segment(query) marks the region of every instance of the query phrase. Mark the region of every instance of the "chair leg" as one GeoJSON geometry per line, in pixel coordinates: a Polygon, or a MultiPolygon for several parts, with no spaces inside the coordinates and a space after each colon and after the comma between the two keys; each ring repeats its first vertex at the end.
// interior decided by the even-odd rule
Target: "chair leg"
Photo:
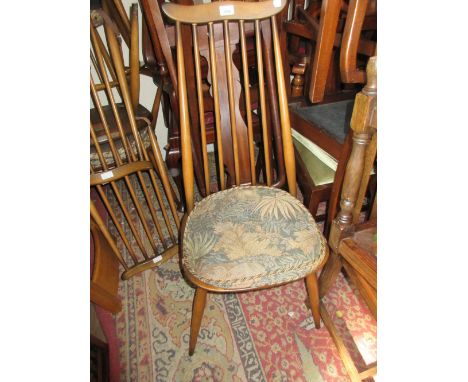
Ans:
{"type": "Polygon", "coordinates": [[[319,279],[319,284],[320,298],[324,297],[327,293],[334,283],[341,270],[342,263],[338,255],[337,255],[332,251],[330,251],[330,255],[323,269],[319,279]]]}
{"type": "Polygon", "coordinates": [[[318,282],[316,272],[308,275],[305,279],[310,303],[315,326],[318,330],[320,327],[320,299],[319,295],[318,282]]]}
{"type": "Polygon", "coordinates": [[[321,201],[319,195],[316,195],[312,190],[312,192],[309,204],[308,203],[308,208],[314,219],[315,220],[317,220],[317,217],[318,207],[321,201]]]}
{"type": "Polygon", "coordinates": [[[189,355],[192,356],[194,352],[197,340],[202,319],[206,301],[207,291],[197,286],[194,297],[193,303],[191,323],[190,333],[189,348],[189,355]]]}

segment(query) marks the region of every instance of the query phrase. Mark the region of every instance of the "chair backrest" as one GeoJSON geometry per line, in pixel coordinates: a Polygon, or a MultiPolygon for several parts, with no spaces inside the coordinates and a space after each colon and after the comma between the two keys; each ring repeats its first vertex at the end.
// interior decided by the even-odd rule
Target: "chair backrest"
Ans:
{"type": "MultiPolygon", "coordinates": [[[[273,185],[271,150],[272,134],[267,122],[266,90],[262,44],[262,34],[270,34],[273,47],[277,93],[274,98],[268,100],[270,104],[277,103],[279,112],[281,135],[286,179],[290,193],[296,195],[295,165],[284,76],[275,15],[282,11],[287,0],[275,0],[256,3],[228,1],[189,6],[167,3],[161,7],[168,17],[176,21],[177,49],[178,89],[181,131],[183,179],[188,212],[194,207],[194,183],[189,114],[186,79],[186,68],[191,62],[185,63],[184,48],[191,41],[183,41],[182,24],[188,24],[192,26],[193,43],[194,59],[195,77],[199,115],[204,115],[203,90],[200,56],[206,59],[209,69],[207,78],[210,84],[215,110],[217,169],[221,191],[226,188],[226,175],[232,177],[232,185],[241,185],[240,167],[249,169],[250,178],[248,184],[257,184],[254,134],[252,128],[249,72],[247,63],[246,32],[247,28],[254,29],[259,89],[259,104],[256,115],[261,119],[261,149],[259,154],[264,164],[264,183],[269,186],[273,185]],[[232,153],[234,172],[226,174],[224,156],[229,152],[224,141],[232,142],[229,148],[232,153]],[[238,69],[233,63],[232,55],[233,47],[240,41],[241,59],[242,65],[238,69]],[[244,96],[246,115],[246,124],[236,107],[242,91],[244,96]],[[229,130],[221,131],[221,124],[229,126],[229,130]],[[246,145],[248,150],[239,150],[246,145]],[[221,84],[226,84],[226,88],[221,88],[221,84]],[[247,153],[242,158],[239,153],[247,153]],[[221,105],[226,105],[221,111],[221,105]]],[[[202,154],[205,184],[210,184],[210,173],[206,143],[206,135],[204,119],[200,117],[200,126],[202,142],[202,154]]]]}
{"type": "MultiPolygon", "coordinates": [[[[317,37],[313,61],[311,69],[311,77],[308,96],[310,101],[314,103],[322,101],[325,93],[326,84],[332,62],[333,47],[335,42],[338,23],[342,0],[324,0],[322,3],[319,23],[316,28],[317,30],[317,37]]],[[[314,19],[309,19],[312,26],[314,19]]]]}
{"type": "MultiPolygon", "coordinates": [[[[332,224],[329,241],[331,246],[337,246],[342,233],[353,228],[351,227],[359,222],[362,207],[366,196],[366,192],[372,172],[376,158],[377,148],[377,57],[370,58],[367,67],[367,83],[361,92],[357,94],[354,106],[351,122],[351,126],[353,137],[353,144],[351,153],[346,168],[341,194],[340,211],[332,224]]],[[[370,217],[373,221],[377,216],[376,202],[371,207],[370,217]]]]}
{"type": "Polygon", "coordinates": [[[153,59],[159,67],[160,75],[169,75],[173,87],[176,88],[177,86],[176,67],[172,55],[168,36],[168,32],[161,13],[161,0],[139,0],[141,7],[144,21],[142,30],[144,59],[147,64],[153,59]]]}
{"type": "Polygon", "coordinates": [[[311,80],[309,88],[309,100],[313,103],[322,101],[325,93],[326,84],[332,63],[333,47],[341,45],[340,50],[340,66],[341,82],[346,83],[366,83],[365,70],[359,70],[357,66],[358,53],[369,57],[376,54],[376,42],[362,38],[362,31],[366,29],[376,29],[376,0],[352,0],[345,2],[338,0],[322,1],[322,6],[320,14],[320,21],[318,27],[318,33],[312,68],[311,80]],[[343,32],[337,30],[341,10],[346,20],[343,32]]]}
{"type": "Polygon", "coordinates": [[[90,184],[101,200],[110,219],[115,235],[111,234],[99,212],[91,199],[91,215],[125,270],[121,278],[127,279],[136,273],[159,263],[168,256],[177,253],[177,232],[179,221],[172,190],[155,134],[148,119],[135,116],[132,100],[118,40],[111,21],[105,18],[104,25],[109,51],[105,47],[95,26],[91,22],[91,56],[96,74],[91,73],[90,86],[92,104],[98,113],[99,122],[90,126],[91,143],[90,184]],[[112,121],[104,109],[111,108],[112,121]],[[116,95],[120,95],[122,102],[117,104],[116,95]],[[124,124],[128,125],[129,129],[124,129],[124,124]]]}
{"type": "Polygon", "coordinates": [[[357,63],[358,53],[369,57],[376,54],[376,42],[362,36],[362,31],[367,30],[377,30],[377,18],[376,14],[377,0],[350,0],[347,9],[346,21],[343,32],[340,51],[340,71],[342,81],[346,83],[366,83],[366,71],[358,68],[357,63]]]}
{"type": "MultiPolygon", "coordinates": [[[[120,0],[103,0],[101,9],[96,9],[91,12],[92,21],[95,28],[96,27],[107,24],[107,28],[104,28],[106,39],[109,40],[109,33],[115,35],[120,46],[120,54],[122,58],[122,62],[124,62],[121,46],[121,40],[123,39],[129,50],[129,58],[128,66],[125,70],[129,78],[130,93],[134,110],[139,103],[140,81],[139,42],[138,6],[133,3],[130,9],[130,17],[128,17],[120,0]]],[[[111,71],[113,66],[110,63],[110,57],[107,51],[104,47],[105,45],[100,35],[96,34],[97,43],[100,45],[103,56],[111,71]]],[[[110,72],[112,80],[110,83],[111,87],[119,88],[113,80],[116,73],[110,72]]],[[[95,58],[91,54],[91,59],[94,66],[96,68],[95,58]]]]}
{"type": "Polygon", "coordinates": [[[318,103],[323,101],[328,85],[335,80],[334,73],[334,58],[338,52],[333,49],[339,47],[339,54],[341,82],[346,84],[366,82],[365,71],[359,69],[357,64],[358,54],[369,57],[376,54],[376,41],[363,35],[371,31],[376,31],[376,0],[324,0],[320,3],[311,1],[305,10],[302,0],[294,5],[294,13],[298,19],[302,19],[307,23],[303,26],[292,19],[294,28],[290,28],[293,35],[295,30],[303,37],[311,38],[315,43],[314,51],[308,75],[310,78],[308,86],[308,97],[311,103],[318,103]]]}

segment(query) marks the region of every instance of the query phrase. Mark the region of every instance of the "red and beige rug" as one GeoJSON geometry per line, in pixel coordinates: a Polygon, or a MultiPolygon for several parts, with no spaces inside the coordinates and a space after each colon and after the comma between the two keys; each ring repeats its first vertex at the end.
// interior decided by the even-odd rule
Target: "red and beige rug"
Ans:
{"type": "MultiPolygon", "coordinates": [[[[305,285],[302,280],[273,289],[237,294],[209,294],[194,356],[188,357],[189,330],[194,289],[187,284],[181,274],[177,258],[173,258],[169,262],[120,283],[119,292],[123,308],[114,318],[120,357],[120,381],[153,382],[173,381],[178,382],[230,382],[253,381],[284,382],[288,381],[320,382],[349,381],[345,368],[339,357],[335,346],[326,328],[315,329],[307,300],[305,285]]],[[[344,277],[340,276],[324,299],[325,304],[359,369],[376,360],[376,323],[363,302],[344,277]]],[[[107,325],[113,333],[113,325],[107,325]]]]}
{"type": "MultiPolygon", "coordinates": [[[[120,294],[124,308],[115,318],[120,351],[121,381],[174,381],[178,382],[193,381],[236,381],[305,381],[309,382],[332,381],[349,381],[348,377],[332,340],[324,326],[318,330],[314,328],[310,310],[306,304],[306,290],[303,282],[299,281],[274,289],[238,294],[209,294],[195,353],[192,357],[188,356],[189,327],[194,290],[187,284],[181,275],[176,258],[156,269],[148,271],[120,284],[120,294]]],[[[324,301],[355,360],[361,367],[376,361],[376,324],[365,305],[350,286],[345,278],[340,276],[324,301]]]]}

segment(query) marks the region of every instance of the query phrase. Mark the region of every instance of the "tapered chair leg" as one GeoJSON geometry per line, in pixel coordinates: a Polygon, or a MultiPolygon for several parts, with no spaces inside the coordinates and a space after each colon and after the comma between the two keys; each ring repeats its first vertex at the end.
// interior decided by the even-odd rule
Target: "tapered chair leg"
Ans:
{"type": "Polygon", "coordinates": [[[321,274],[320,273],[319,286],[320,296],[321,298],[325,296],[329,290],[333,285],[342,268],[342,263],[338,255],[337,255],[332,251],[330,251],[330,255],[325,265],[321,274]]]}
{"type": "Polygon", "coordinates": [[[206,301],[207,291],[197,286],[194,297],[192,310],[191,327],[190,331],[189,352],[189,356],[193,355],[197,341],[198,335],[205,306],[206,301]]]}
{"type": "Polygon", "coordinates": [[[319,295],[318,282],[316,273],[312,273],[305,277],[306,285],[309,297],[310,304],[314,321],[315,326],[318,330],[320,327],[320,299],[319,295]]]}

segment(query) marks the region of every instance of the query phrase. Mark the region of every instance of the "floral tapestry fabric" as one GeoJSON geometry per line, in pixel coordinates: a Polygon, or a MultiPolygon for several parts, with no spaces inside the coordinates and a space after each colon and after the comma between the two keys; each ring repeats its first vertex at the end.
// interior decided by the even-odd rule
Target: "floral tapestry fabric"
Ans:
{"type": "Polygon", "coordinates": [[[211,285],[227,289],[255,288],[283,283],[301,278],[314,271],[322,262],[326,253],[326,242],[308,210],[295,198],[287,192],[279,189],[261,186],[244,186],[230,189],[210,195],[197,204],[188,218],[183,236],[183,265],[195,277],[211,285]]]}

